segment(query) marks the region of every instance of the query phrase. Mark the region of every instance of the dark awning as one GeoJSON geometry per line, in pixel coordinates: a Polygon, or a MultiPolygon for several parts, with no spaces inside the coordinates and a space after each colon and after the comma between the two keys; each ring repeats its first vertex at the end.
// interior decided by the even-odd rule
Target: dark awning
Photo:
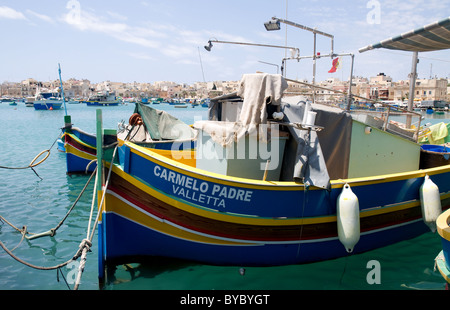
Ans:
{"type": "Polygon", "coordinates": [[[423,52],[426,51],[433,51],[445,49],[450,49],[450,17],[439,21],[438,21],[420,28],[413,30],[392,38],[387,39],[375,44],[369,45],[360,49],[359,52],[363,52],[377,48],[384,48],[398,50],[423,52]]]}

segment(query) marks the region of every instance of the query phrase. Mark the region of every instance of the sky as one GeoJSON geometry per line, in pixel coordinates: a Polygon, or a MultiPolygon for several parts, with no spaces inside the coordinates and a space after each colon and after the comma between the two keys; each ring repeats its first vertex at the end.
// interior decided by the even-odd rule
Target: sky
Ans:
{"type": "MultiPolygon", "coordinates": [[[[332,1],[312,0],[126,0],[0,0],[0,27],[1,31],[0,66],[0,81],[19,82],[28,78],[45,81],[58,79],[58,63],[62,71],[62,79],[87,79],[94,83],[105,81],[151,83],[158,81],[171,81],[191,84],[197,82],[240,80],[243,74],[258,72],[279,73],[282,59],[291,55],[287,49],[220,43],[214,43],[210,53],[203,48],[210,39],[224,41],[295,47],[299,49],[301,56],[313,56],[313,32],[282,24],[279,31],[266,31],[264,24],[274,16],[330,34],[334,36],[334,53],[355,53],[354,75],[370,78],[382,72],[397,81],[407,79],[411,69],[412,52],[381,49],[358,53],[360,48],[448,17],[450,10],[450,0],[336,0],[332,1]]],[[[450,50],[419,53],[418,78],[450,77],[450,50]]],[[[336,73],[327,73],[333,63],[331,57],[318,59],[316,66],[316,82],[332,77],[344,80],[349,80],[351,58],[343,55],[336,73]]],[[[311,59],[286,60],[286,78],[312,80],[313,67],[311,59]]],[[[324,56],[331,52],[331,39],[317,34],[316,50],[324,56]]]]}

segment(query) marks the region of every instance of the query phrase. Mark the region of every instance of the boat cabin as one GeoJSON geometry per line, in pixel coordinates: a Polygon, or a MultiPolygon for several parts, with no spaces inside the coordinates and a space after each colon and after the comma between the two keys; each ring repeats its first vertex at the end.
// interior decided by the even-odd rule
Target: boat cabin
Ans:
{"type": "MultiPolygon", "coordinates": [[[[260,98],[261,103],[250,102],[235,93],[212,99],[209,110],[209,120],[194,123],[194,127],[199,130],[197,143],[196,166],[207,171],[232,176],[271,181],[298,181],[325,188],[330,179],[342,179],[362,177],[417,170],[419,166],[420,152],[420,145],[413,141],[413,134],[392,124],[386,125],[384,121],[368,114],[352,114],[342,109],[325,105],[309,103],[304,96],[280,96],[280,100],[266,103],[267,98],[260,98]],[[242,113],[248,113],[249,110],[259,114],[262,110],[265,115],[255,117],[262,122],[245,128],[242,136],[242,128],[238,125],[243,121],[242,113]],[[256,105],[252,108],[246,107],[246,103],[256,105]],[[307,117],[313,114],[312,121],[307,117]]],[[[271,85],[262,85],[263,88],[271,88],[271,85]]]]}

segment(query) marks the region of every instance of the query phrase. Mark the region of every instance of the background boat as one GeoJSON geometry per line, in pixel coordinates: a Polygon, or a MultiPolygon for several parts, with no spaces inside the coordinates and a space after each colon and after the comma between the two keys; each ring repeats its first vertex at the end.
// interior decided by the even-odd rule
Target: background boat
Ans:
{"type": "Polygon", "coordinates": [[[35,110],[57,110],[61,109],[63,102],[63,100],[60,93],[57,88],[56,90],[50,91],[42,89],[37,91],[33,104],[35,110]]]}
{"type": "Polygon", "coordinates": [[[121,100],[116,97],[114,92],[111,92],[106,90],[104,91],[99,92],[95,95],[90,97],[87,101],[83,101],[84,104],[85,102],[87,106],[115,106],[119,105],[120,102],[121,104],[121,100]]]}
{"type": "Polygon", "coordinates": [[[5,96],[2,96],[0,99],[0,103],[6,103],[10,105],[15,105],[16,103],[16,102],[13,98],[5,96]]]}

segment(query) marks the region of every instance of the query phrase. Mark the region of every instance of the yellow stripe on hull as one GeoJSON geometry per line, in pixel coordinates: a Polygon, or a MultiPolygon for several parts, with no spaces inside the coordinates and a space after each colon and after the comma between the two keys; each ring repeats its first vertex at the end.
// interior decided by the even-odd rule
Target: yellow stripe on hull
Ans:
{"type": "Polygon", "coordinates": [[[86,143],[77,137],[76,135],[72,134],[64,133],[64,135],[69,135],[73,140],[78,141],[76,142],[82,145],[91,149],[96,150],[96,147],[86,143]]]}
{"type": "Polygon", "coordinates": [[[107,190],[106,202],[107,212],[111,212],[121,216],[150,229],[157,231],[175,238],[179,238],[195,242],[223,245],[244,245],[248,246],[250,244],[259,245],[254,242],[235,242],[217,237],[212,238],[205,235],[204,236],[199,233],[190,233],[187,229],[168,223],[163,220],[157,219],[148,213],[129,202],[124,201],[113,193],[107,190]]]}
{"type": "Polygon", "coordinates": [[[440,236],[444,239],[450,242],[450,225],[449,227],[450,219],[450,209],[449,209],[443,213],[438,217],[436,222],[437,228],[437,230],[440,236]]]}
{"type": "MultiPolygon", "coordinates": [[[[239,183],[238,187],[254,189],[267,189],[280,191],[293,190],[304,190],[303,184],[292,182],[266,181],[227,176],[210,172],[196,168],[190,165],[186,165],[180,162],[161,155],[150,149],[144,148],[129,142],[125,142],[132,152],[142,157],[168,169],[202,180],[215,182],[219,181],[223,185],[237,186],[236,183],[239,183]]],[[[340,179],[331,181],[332,188],[341,188],[347,183],[352,186],[360,186],[399,181],[408,179],[425,177],[426,173],[430,176],[441,173],[450,172],[450,165],[414,171],[367,177],[348,179],[340,179]]],[[[308,190],[324,190],[312,187],[308,190]]]]}
{"type": "Polygon", "coordinates": [[[79,157],[82,158],[89,160],[95,160],[97,159],[95,155],[90,154],[86,152],[81,151],[78,149],[66,143],[65,145],[66,153],[69,153],[79,157]]]}

